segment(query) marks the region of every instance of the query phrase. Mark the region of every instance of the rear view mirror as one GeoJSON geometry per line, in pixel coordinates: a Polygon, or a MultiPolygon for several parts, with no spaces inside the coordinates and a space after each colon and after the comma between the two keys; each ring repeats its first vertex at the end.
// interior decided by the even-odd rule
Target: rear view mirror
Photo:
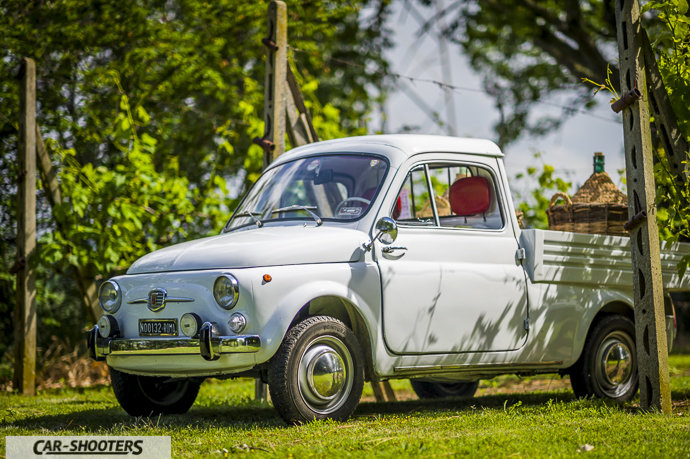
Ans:
{"type": "Polygon", "coordinates": [[[368,244],[366,246],[367,251],[369,251],[373,245],[374,241],[378,239],[385,244],[390,244],[394,242],[398,234],[398,230],[396,222],[392,218],[388,217],[382,217],[377,223],[375,228],[377,233],[373,240],[368,244]]]}
{"type": "Polygon", "coordinates": [[[326,183],[331,183],[333,180],[333,169],[324,169],[326,170],[321,170],[317,176],[315,176],[314,181],[314,185],[320,185],[326,183]]]}

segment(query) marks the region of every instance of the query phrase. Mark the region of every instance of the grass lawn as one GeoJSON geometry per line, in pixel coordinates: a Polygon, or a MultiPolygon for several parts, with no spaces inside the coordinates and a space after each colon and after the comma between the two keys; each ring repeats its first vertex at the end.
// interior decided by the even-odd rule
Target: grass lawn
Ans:
{"type": "Polygon", "coordinates": [[[475,398],[437,401],[418,401],[405,380],[392,383],[402,401],[374,404],[369,384],[355,414],[347,423],[317,422],[297,427],[287,427],[269,405],[253,402],[253,381],[243,380],[204,383],[197,401],[188,414],[150,419],[130,418],[118,405],[109,387],[43,391],[31,399],[7,393],[0,394],[0,458],[5,456],[5,435],[163,435],[172,437],[173,457],[295,457],[452,457],[456,456],[491,457],[690,457],[690,355],[670,356],[674,412],[671,416],[639,413],[636,402],[622,405],[594,400],[575,400],[566,378],[543,376],[530,378],[504,377],[482,383],[475,398]],[[579,450],[585,445],[594,446],[590,451],[579,450]]]}

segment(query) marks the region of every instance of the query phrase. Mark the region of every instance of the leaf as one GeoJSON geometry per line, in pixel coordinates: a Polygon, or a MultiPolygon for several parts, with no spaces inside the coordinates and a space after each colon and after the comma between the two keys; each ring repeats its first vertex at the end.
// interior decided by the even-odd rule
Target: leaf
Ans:
{"type": "Polygon", "coordinates": [[[220,145],[229,153],[227,154],[233,155],[234,153],[234,149],[230,143],[226,140],[220,145]]]}

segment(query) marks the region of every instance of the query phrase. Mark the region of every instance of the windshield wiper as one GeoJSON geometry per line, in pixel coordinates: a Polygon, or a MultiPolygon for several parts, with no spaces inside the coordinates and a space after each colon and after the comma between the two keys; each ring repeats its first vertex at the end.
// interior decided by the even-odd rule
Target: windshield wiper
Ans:
{"type": "Polygon", "coordinates": [[[315,220],[318,226],[322,225],[322,221],[319,216],[312,212],[313,210],[317,210],[317,206],[310,206],[292,205],[292,206],[276,209],[272,211],[272,214],[284,212],[297,211],[301,210],[306,212],[310,214],[315,220]]]}
{"type": "Polygon", "coordinates": [[[263,223],[257,218],[256,219],[255,215],[261,215],[261,213],[257,212],[252,212],[246,211],[239,214],[235,215],[235,217],[251,217],[259,228],[263,227],[263,223]]]}

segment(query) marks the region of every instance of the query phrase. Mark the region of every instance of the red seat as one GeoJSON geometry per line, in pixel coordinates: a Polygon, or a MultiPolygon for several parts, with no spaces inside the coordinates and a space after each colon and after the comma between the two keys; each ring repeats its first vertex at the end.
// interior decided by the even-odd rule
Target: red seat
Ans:
{"type": "Polygon", "coordinates": [[[467,216],[479,214],[486,212],[489,208],[491,204],[491,188],[489,180],[483,177],[475,176],[458,179],[450,188],[449,198],[451,209],[454,214],[460,216],[467,216]]]}

